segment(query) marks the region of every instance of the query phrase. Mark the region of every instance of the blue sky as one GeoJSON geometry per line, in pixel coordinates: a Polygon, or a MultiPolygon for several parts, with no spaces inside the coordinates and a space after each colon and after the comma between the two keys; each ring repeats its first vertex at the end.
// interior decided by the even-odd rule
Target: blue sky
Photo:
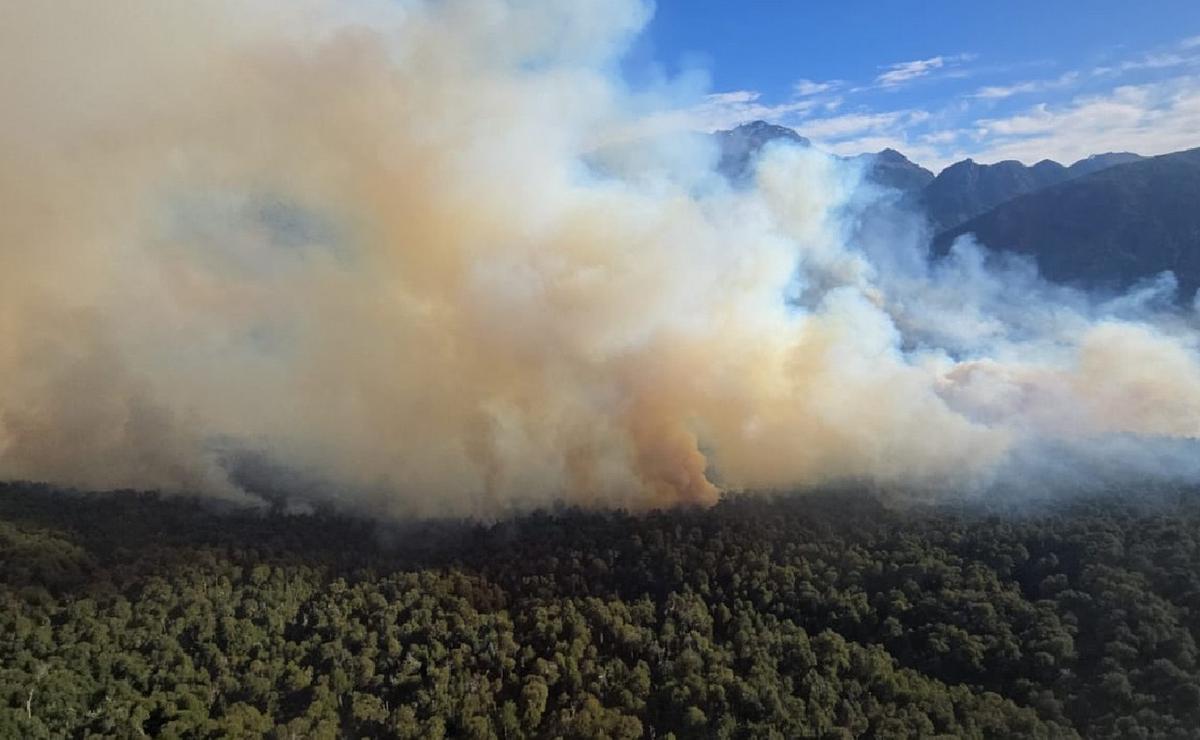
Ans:
{"type": "Polygon", "coordinates": [[[791,126],[823,146],[844,155],[893,146],[933,170],[968,156],[987,163],[1013,157],[1030,163],[1047,157],[1069,162],[1095,152],[1122,150],[1153,154],[1200,146],[1200,0],[947,2],[941,1],[816,2],[684,0],[657,0],[654,18],[629,55],[624,71],[633,83],[701,78],[704,92],[684,96],[674,120],[691,128],[712,130],[759,118],[791,126]]]}

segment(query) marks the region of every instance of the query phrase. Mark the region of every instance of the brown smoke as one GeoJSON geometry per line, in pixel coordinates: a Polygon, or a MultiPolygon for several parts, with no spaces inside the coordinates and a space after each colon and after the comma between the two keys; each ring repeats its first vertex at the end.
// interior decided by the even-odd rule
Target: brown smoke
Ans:
{"type": "Polygon", "coordinates": [[[687,137],[629,142],[639,117],[609,70],[648,12],[637,2],[532,3],[477,0],[428,3],[238,2],[61,2],[0,7],[0,337],[0,475],[88,487],[145,487],[244,496],[228,465],[230,450],[247,450],[329,483],[325,495],[392,515],[493,514],[557,501],[632,507],[714,501],[719,487],[784,487],[850,478],[932,487],[965,482],[997,466],[1022,435],[1084,436],[1117,432],[1194,437],[1200,401],[1200,371],[1189,342],[1142,324],[1098,323],[1080,341],[1003,345],[988,337],[963,355],[905,349],[892,306],[898,291],[847,239],[843,213],[854,192],[852,173],[816,151],[769,151],[754,191],[732,191],[715,180],[704,144],[687,137]],[[783,301],[798,289],[803,307],[783,301]]]}

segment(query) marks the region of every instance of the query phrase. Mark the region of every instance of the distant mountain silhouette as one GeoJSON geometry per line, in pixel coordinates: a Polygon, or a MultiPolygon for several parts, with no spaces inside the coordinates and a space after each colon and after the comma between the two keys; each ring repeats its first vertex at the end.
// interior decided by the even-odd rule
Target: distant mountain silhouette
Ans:
{"type": "MultiPolygon", "coordinates": [[[[904,193],[906,202],[923,211],[937,235],[932,243],[935,255],[945,254],[956,237],[972,232],[989,248],[1019,252],[1034,257],[1043,276],[1051,280],[1092,288],[1121,289],[1168,270],[1176,274],[1180,301],[1190,301],[1200,285],[1200,148],[1147,159],[1129,152],[1096,154],[1066,166],[1048,159],[1030,166],[1011,160],[984,166],[969,159],[947,166],[936,177],[895,150],[889,149],[849,159],[863,163],[869,180],[904,193]]],[[[768,142],[781,139],[808,147],[810,141],[787,127],[757,121],[714,134],[721,149],[720,171],[735,182],[744,184],[752,173],[755,157],[768,142]]]]}
{"type": "MultiPolygon", "coordinates": [[[[1042,274],[1049,279],[1089,287],[1126,288],[1138,281],[1170,269],[1178,280],[1180,300],[1190,300],[1200,285],[1200,148],[1128,162],[1127,155],[1104,155],[1111,159],[1125,157],[1127,161],[1003,202],[990,210],[938,235],[932,244],[935,254],[944,254],[957,237],[972,232],[982,244],[994,249],[1014,251],[1034,257],[1042,274]]],[[[1072,166],[1085,170],[1104,163],[1092,157],[1072,166]]]]}
{"type": "Polygon", "coordinates": [[[865,162],[867,166],[867,177],[878,184],[895,189],[907,194],[919,193],[935,179],[933,173],[909,160],[901,153],[888,147],[878,153],[858,155],[852,159],[865,162]]]}
{"type": "Polygon", "coordinates": [[[935,231],[950,229],[1009,200],[1063,182],[1117,165],[1141,159],[1138,155],[1129,153],[1108,153],[1088,157],[1067,167],[1051,160],[1043,160],[1030,167],[1012,159],[989,165],[979,164],[969,159],[948,166],[926,187],[922,196],[923,207],[935,231]]]}
{"type": "Polygon", "coordinates": [[[1067,168],[1055,162],[1046,159],[1029,168],[1018,161],[1011,160],[985,166],[968,159],[948,166],[925,188],[922,198],[928,217],[936,230],[951,228],[1012,198],[1061,182],[1067,178],[1067,168]]]}
{"type": "Polygon", "coordinates": [[[734,182],[743,182],[751,175],[755,158],[767,143],[780,139],[804,146],[810,146],[810,141],[789,128],[759,120],[740,125],[733,129],[717,131],[713,135],[717,141],[720,153],[717,170],[734,182]]]}
{"type": "MultiPolygon", "coordinates": [[[[936,232],[950,229],[1008,200],[1023,195],[1113,166],[1139,160],[1141,156],[1130,153],[1109,153],[1090,156],[1067,167],[1051,160],[1044,160],[1030,167],[1012,159],[987,166],[968,159],[950,165],[935,177],[930,171],[912,162],[895,149],[888,148],[876,153],[863,154],[848,159],[866,163],[866,176],[870,181],[895,189],[908,196],[909,202],[924,211],[936,232]]],[[[733,182],[744,185],[752,174],[755,158],[767,143],[777,140],[789,141],[801,146],[810,146],[810,141],[790,128],[758,120],[714,133],[720,152],[718,170],[733,182]]]]}
{"type": "MultiPolygon", "coordinates": [[[[718,171],[735,183],[745,183],[752,174],[755,157],[767,143],[777,140],[785,140],[801,146],[810,146],[810,141],[789,128],[765,122],[760,120],[741,125],[733,129],[714,132],[720,152],[718,171]]],[[[850,159],[865,162],[867,177],[877,183],[908,193],[916,193],[933,180],[933,173],[912,162],[899,152],[889,148],[877,153],[859,155],[850,159]]]]}
{"type": "Polygon", "coordinates": [[[1079,177],[1114,166],[1142,160],[1142,156],[1128,152],[1095,154],[1074,163],[1067,169],[1071,177],[1079,177]]]}

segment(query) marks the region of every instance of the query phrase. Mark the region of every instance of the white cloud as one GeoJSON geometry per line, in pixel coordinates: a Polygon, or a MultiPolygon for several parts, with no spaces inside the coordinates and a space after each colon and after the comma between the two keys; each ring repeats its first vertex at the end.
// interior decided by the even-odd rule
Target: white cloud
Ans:
{"type": "Polygon", "coordinates": [[[1173,67],[1188,64],[1196,61],[1196,57],[1192,56],[1169,53],[1163,54],[1147,54],[1143,59],[1133,62],[1126,63],[1123,67],[1127,69],[1157,69],[1173,67]]]}
{"type": "MultiPolygon", "coordinates": [[[[1116,64],[1098,67],[1093,70],[1093,75],[1100,76],[1123,74],[1130,71],[1167,69],[1200,63],[1200,57],[1194,53],[1181,53],[1174,51],[1147,53],[1135,59],[1129,59],[1116,64]]],[[[1187,51],[1200,45],[1200,36],[1181,42],[1178,47],[1187,51]]]]}
{"type": "Polygon", "coordinates": [[[893,126],[904,112],[887,112],[885,113],[855,113],[806,121],[797,129],[804,135],[817,140],[837,139],[893,126]]]}
{"type": "Polygon", "coordinates": [[[1061,103],[1039,103],[1005,116],[962,120],[963,111],[946,109],[934,116],[922,111],[857,112],[852,114],[807,120],[796,129],[833,152],[848,155],[890,147],[898,149],[914,161],[935,170],[967,156],[985,163],[1011,159],[1032,163],[1048,158],[1067,164],[1092,154],[1113,151],[1132,151],[1149,156],[1200,146],[1200,76],[1181,76],[1152,83],[1119,86],[1099,94],[1081,95],[1061,103]]]}
{"type": "Polygon", "coordinates": [[[894,87],[964,61],[972,59],[974,55],[963,54],[954,56],[937,56],[926,59],[896,63],[887,67],[885,71],[878,75],[875,80],[875,84],[881,87],[894,87]]]}
{"type": "Polygon", "coordinates": [[[897,110],[881,112],[861,112],[822,118],[810,119],[796,126],[797,132],[812,139],[817,146],[839,155],[849,156],[891,148],[898,150],[922,166],[928,162],[941,162],[940,152],[936,146],[929,142],[920,141],[907,135],[910,130],[928,121],[931,117],[928,112],[921,110],[897,110]]]}
{"type": "Polygon", "coordinates": [[[879,75],[876,79],[877,83],[884,86],[891,86],[926,75],[935,70],[944,66],[945,61],[942,56],[937,56],[928,59],[897,63],[890,66],[887,71],[879,75]]]}
{"type": "MultiPolygon", "coordinates": [[[[779,103],[767,102],[757,90],[734,90],[707,95],[696,104],[671,110],[639,122],[646,129],[660,133],[673,130],[712,131],[759,119],[790,126],[823,148],[845,156],[894,147],[924,166],[935,169],[969,156],[984,163],[1016,158],[1029,164],[1049,157],[1067,164],[1088,155],[1108,151],[1133,151],[1149,155],[1200,146],[1200,77],[1183,64],[1200,64],[1199,56],[1170,51],[1133,57],[1110,70],[1150,69],[1175,73],[1173,78],[1125,85],[1064,99],[1061,91],[1088,84],[1093,91],[1104,78],[1073,71],[1052,78],[1017,81],[1009,84],[982,87],[933,113],[917,109],[877,110],[857,105],[850,112],[841,107],[842,97],[822,94],[831,91],[854,93],[841,81],[798,80],[790,98],[779,103]],[[1003,107],[1011,97],[1044,93],[1043,102],[1019,108],[1003,107]]],[[[974,56],[943,56],[892,65],[879,76],[876,88],[890,88],[934,73],[944,77],[954,73],[951,67],[974,56]]],[[[1200,45],[1199,37],[1177,43],[1176,49],[1200,45]]]]}
{"type": "Polygon", "coordinates": [[[791,100],[777,104],[769,104],[762,101],[760,92],[748,90],[738,90],[711,94],[706,96],[696,105],[661,112],[639,122],[638,131],[644,134],[661,133],[674,130],[710,132],[734,127],[740,124],[754,120],[764,120],[776,123],[786,123],[789,118],[795,118],[818,106],[818,101],[813,99],[791,100]]]}
{"type": "Polygon", "coordinates": [[[921,135],[921,140],[929,144],[939,145],[948,144],[959,139],[962,133],[954,130],[944,130],[921,135]]]}
{"type": "Polygon", "coordinates": [[[758,91],[739,90],[727,92],[710,94],[704,97],[707,103],[715,105],[727,105],[750,104],[757,100],[762,96],[758,91]]]}
{"type": "Polygon", "coordinates": [[[1048,80],[1032,80],[1020,82],[1005,86],[989,86],[981,88],[974,93],[972,97],[987,99],[1000,99],[1010,97],[1015,95],[1046,91],[1066,87],[1075,83],[1079,78],[1078,72],[1068,72],[1057,78],[1048,80]]]}
{"type": "Polygon", "coordinates": [[[822,82],[817,82],[806,79],[800,79],[793,84],[793,93],[797,96],[804,97],[832,91],[837,88],[842,84],[840,80],[833,80],[822,82]]]}
{"type": "Polygon", "coordinates": [[[800,133],[817,141],[827,143],[832,146],[835,142],[869,133],[908,127],[927,120],[930,116],[927,112],[919,110],[898,110],[875,113],[853,113],[823,118],[809,119],[798,125],[797,129],[800,133]]]}
{"type": "Polygon", "coordinates": [[[918,165],[928,167],[930,162],[942,163],[941,155],[937,148],[899,136],[879,134],[849,139],[823,147],[832,153],[844,156],[854,156],[860,154],[877,152],[888,148],[896,150],[918,165]]]}
{"type": "Polygon", "coordinates": [[[1200,80],[1188,76],[1149,84],[1120,86],[1104,94],[1079,97],[1063,105],[1054,106],[1043,103],[1012,116],[977,121],[973,135],[978,143],[975,158],[985,161],[1016,159],[1029,163],[1050,157],[1066,164],[1094,153],[1129,150],[1148,155],[1158,154],[1200,146],[1200,80]]]}

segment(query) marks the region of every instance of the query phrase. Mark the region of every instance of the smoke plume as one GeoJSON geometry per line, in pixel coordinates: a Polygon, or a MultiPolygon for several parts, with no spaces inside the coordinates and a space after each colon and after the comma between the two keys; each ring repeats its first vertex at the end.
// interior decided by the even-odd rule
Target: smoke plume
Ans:
{"type": "Polygon", "coordinates": [[[720,489],[778,489],[849,480],[932,490],[976,490],[1009,479],[1065,476],[1036,451],[1067,448],[1081,460],[1153,460],[1158,473],[1191,477],[1188,454],[1148,454],[1200,434],[1200,373],[1194,320],[1169,308],[1170,278],[1126,296],[1094,297],[1042,283],[1026,263],[999,260],[965,241],[933,267],[924,260],[922,225],[844,163],[812,150],[778,146],[764,152],[752,187],[733,187],[713,172],[717,155],[707,138],[639,125],[654,113],[648,92],[625,89],[617,72],[621,54],[650,16],[645,4],[624,0],[386,2],[58,2],[3,4],[0,21],[0,476],[91,488],[161,488],[248,500],[270,485],[388,515],[495,515],[556,502],[636,508],[715,500],[720,489]]]}

